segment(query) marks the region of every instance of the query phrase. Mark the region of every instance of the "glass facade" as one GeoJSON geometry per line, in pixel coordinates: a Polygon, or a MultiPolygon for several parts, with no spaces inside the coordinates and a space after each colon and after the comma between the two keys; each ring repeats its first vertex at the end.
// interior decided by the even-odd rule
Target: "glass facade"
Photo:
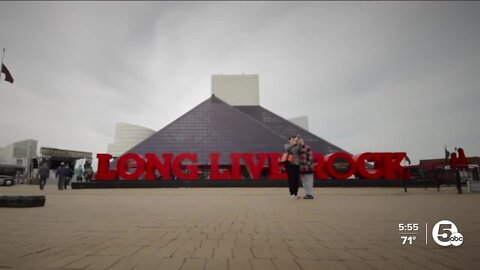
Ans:
{"type": "Polygon", "coordinates": [[[294,134],[301,134],[307,144],[311,146],[314,151],[324,154],[335,152],[345,152],[345,151],[260,106],[232,106],[213,95],[211,97],[131,149],[127,152],[137,153],[143,155],[147,153],[156,153],[159,157],[163,153],[171,153],[175,154],[186,153],[197,153],[198,157],[197,164],[209,165],[209,154],[215,152],[221,153],[220,164],[230,164],[230,154],[250,152],[256,153],[283,152],[283,146],[287,141],[288,136],[294,134]]]}

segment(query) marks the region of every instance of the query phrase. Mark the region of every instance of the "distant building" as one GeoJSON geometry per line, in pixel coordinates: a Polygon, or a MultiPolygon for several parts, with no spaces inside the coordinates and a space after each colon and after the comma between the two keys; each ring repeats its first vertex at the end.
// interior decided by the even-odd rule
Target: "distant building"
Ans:
{"type": "Polygon", "coordinates": [[[294,119],[295,124],[260,106],[259,101],[258,75],[212,75],[212,96],[179,118],[157,132],[152,132],[149,137],[142,141],[138,141],[136,145],[113,154],[109,152],[112,156],[117,157],[128,151],[141,154],[152,153],[171,153],[175,154],[193,152],[198,153],[200,164],[207,164],[210,153],[217,152],[222,155],[221,164],[228,162],[230,153],[241,152],[281,152],[290,135],[300,134],[308,145],[315,151],[325,155],[336,152],[348,152],[308,131],[308,119],[304,117],[294,119]]]}
{"type": "Polygon", "coordinates": [[[230,154],[243,152],[262,153],[281,152],[290,135],[300,134],[307,144],[311,146],[314,151],[325,155],[336,152],[347,152],[339,147],[298,126],[266,109],[260,106],[231,106],[216,96],[212,96],[191,110],[127,151],[144,155],[148,153],[154,153],[160,156],[164,153],[172,153],[176,155],[182,153],[198,153],[198,164],[208,165],[210,153],[216,152],[221,154],[220,164],[228,165],[230,161],[230,154]]]}
{"type": "MultiPolygon", "coordinates": [[[[260,106],[259,87],[259,79],[258,75],[231,75],[233,74],[225,75],[212,75],[212,94],[232,106],[260,106]]],[[[308,131],[308,116],[302,116],[290,119],[287,120],[308,131]]]]}
{"type": "Polygon", "coordinates": [[[46,161],[50,169],[56,169],[60,166],[61,162],[63,162],[73,168],[78,160],[86,159],[87,160],[92,161],[92,153],[90,152],[78,151],[74,150],[62,149],[45,147],[41,147],[40,152],[39,163],[41,164],[46,161]]]}
{"type": "MultiPolygon", "coordinates": [[[[230,153],[276,153],[284,151],[283,146],[288,140],[288,136],[299,134],[303,137],[306,143],[312,147],[313,151],[325,155],[336,152],[348,152],[308,131],[308,118],[304,117],[293,119],[294,123],[266,109],[259,105],[258,75],[212,75],[212,96],[201,103],[171,123],[129,149],[125,149],[122,153],[129,152],[145,155],[150,152],[160,156],[164,153],[171,153],[175,155],[183,153],[196,153],[198,157],[197,163],[202,167],[201,179],[208,179],[210,171],[210,153],[220,153],[219,164],[222,168],[229,168],[231,164],[230,153]]],[[[251,177],[251,173],[242,163],[242,174],[247,178],[251,177]]],[[[115,153],[109,152],[115,157],[121,156],[115,153]]],[[[113,161],[112,167],[116,167],[116,161],[113,161]]],[[[267,162],[277,162],[271,160],[267,162]]]]}
{"type": "MultiPolygon", "coordinates": [[[[442,164],[449,165],[450,160],[446,163],[445,164],[445,159],[424,159],[419,161],[419,165],[439,164],[442,164]]],[[[480,157],[467,157],[468,163],[474,165],[480,166],[480,157]]]]}
{"type": "Polygon", "coordinates": [[[31,139],[15,142],[11,144],[4,147],[0,148],[0,163],[5,164],[16,165],[21,166],[25,168],[25,176],[30,177],[31,175],[33,163],[32,160],[37,157],[37,151],[38,141],[31,139]]]}
{"type": "Polygon", "coordinates": [[[156,132],[151,129],[144,127],[136,125],[125,123],[116,123],[115,128],[115,138],[113,143],[109,144],[106,151],[114,157],[120,156],[128,150],[152,135],[156,132]]]}
{"type": "Polygon", "coordinates": [[[38,141],[31,139],[20,141],[11,144],[4,147],[0,147],[0,164],[5,166],[10,165],[22,166],[23,178],[35,178],[39,164],[46,162],[49,167],[53,170],[59,166],[62,161],[73,167],[76,161],[80,159],[84,159],[92,161],[92,153],[88,152],[76,151],[56,148],[40,147],[40,153],[37,155],[38,141]]]}

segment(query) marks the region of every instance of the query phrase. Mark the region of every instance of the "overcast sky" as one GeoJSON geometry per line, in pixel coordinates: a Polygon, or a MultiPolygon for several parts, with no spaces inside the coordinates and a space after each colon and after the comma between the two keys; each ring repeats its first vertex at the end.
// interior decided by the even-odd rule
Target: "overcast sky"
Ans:
{"type": "Polygon", "coordinates": [[[0,7],[0,47],[6,47],[5,63],[15,79],[14,84],[0,82],[0,147],[27,138],[37,139],[40,146],[106,153],[107,144],[113,142],[115,122],[127,122],[158,130],[211,96],[211,74],[258,74],[260,82],[260,102],[262,106],[286,118],[308,115],[310,131],[352,153],[371,151],[406,151],[414,162],[427,158],[443,158],[444,144],[451,150],[456,146],[463,146],[468,156],[480,156],[480,2],[221,2],[1,2],[0,7]]]}

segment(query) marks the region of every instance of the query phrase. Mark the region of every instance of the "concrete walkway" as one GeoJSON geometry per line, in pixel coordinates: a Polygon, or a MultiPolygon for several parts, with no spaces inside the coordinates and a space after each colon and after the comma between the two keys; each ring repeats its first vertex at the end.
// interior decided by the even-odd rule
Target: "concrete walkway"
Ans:
{"type": "Polygon", "coordinates": [[[439,192],[434,189],[411,188],[407,194],[400,188],[317,188],[315,200],[289,200],[287,188],[213,188],[74,190],[58,191],[52,184],[42,191],[35,186],[17,185],[10,187],[0,187],[0,195],[47,195],[45,208],[0,208],[0,268],[27,269],[260,269],[480,269],[480,193],[457,195],[454,188],[444,188],[439,192]],[[441,247],[432,240],[431,231],[435,223],[446,218],[455,223],[465,239],[462,246],[441,247]],[[419,223],[419,231],[412,245],[403,245],[398,229],[400,223],[419,223]],[[428,229],[428,245],[425,238],[426,224],[428,229]]]}

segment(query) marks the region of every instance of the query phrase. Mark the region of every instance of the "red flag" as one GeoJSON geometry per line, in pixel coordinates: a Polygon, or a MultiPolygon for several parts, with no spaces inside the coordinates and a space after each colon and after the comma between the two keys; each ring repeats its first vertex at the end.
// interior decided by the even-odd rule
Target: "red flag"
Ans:
{"type": "Polygon", "coordinates": [[[13,84],[14,79],[13,78],[11,74],[7,68],[3,63],[1,69],[1,73],[5,73],[5,81],[7,81],[13,84]]]}

